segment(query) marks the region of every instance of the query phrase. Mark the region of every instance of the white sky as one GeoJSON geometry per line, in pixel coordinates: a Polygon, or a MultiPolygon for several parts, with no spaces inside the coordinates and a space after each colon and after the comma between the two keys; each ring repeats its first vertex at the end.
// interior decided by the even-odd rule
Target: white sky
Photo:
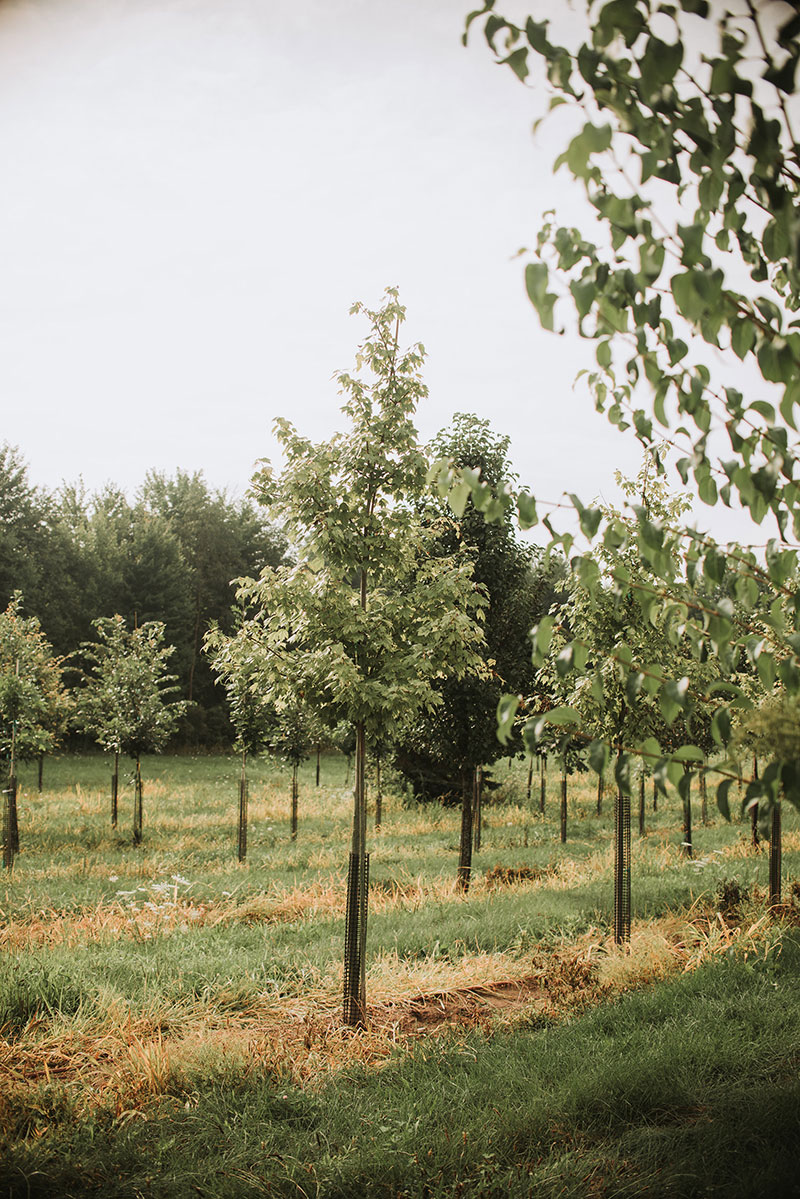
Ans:
{"type": "Polygon", "coordinates": [[[421,435],[430,438],[457,410],[474,412],[511,437],[511,456],[523,482],[544,498],[614,496],[613,469],[638,470],[638,443],[611,428],[572,379],[591,358],[591,346],[542,332],[524,293],[519,247],[533,243],[543,210],[556,206],[560,221],[580,221],[580,199],[550,165],[561,147],[556,131],[532,138],[531,122],[543,109],[547,94],[525,89],[493,61],[476,29],[468,51],[459,41],[470,0],[69,0],[4,0],[0,5],[0,390],[1,438],[20,446],[35,482],[50,486],[81,476],[91,489],[111,479],[133,492],[148,468],[203,470],[211,483],[243,494],[257,457],[276,455],[272,419],[286,415],[311,438],[323,439],[342,423],[332,373],[349,367],[366,325],[347,313],[352,300],[378,305],[384,286],[397,283],[408,311],[407,338],[426,344],[429,399],[417,414],[421,435]]]}

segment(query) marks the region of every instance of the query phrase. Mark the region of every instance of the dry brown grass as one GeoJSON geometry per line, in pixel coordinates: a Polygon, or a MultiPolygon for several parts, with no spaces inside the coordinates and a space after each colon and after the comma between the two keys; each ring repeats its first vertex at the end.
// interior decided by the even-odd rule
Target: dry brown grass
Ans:
{"type": "Polygon", "coordinates": [[[550,1022],[589,1008],[617,993],[652,984],[682,971],[693,970],[710,957],[734,949],[738,954],[765,956],[778,950],[787,921],[751,909],[738,924],[730,925],[717,913],[702,911],[634,925],[630,944],[620,947],[594,929],[551,952],[537,951],[518,961],[500,953],[475,953],[455,963],[432,956],[409,963],[392,954],[379,955],[369,966],[369,1027],[356,1033],[342,1024],[340,1009],[341,970],[335,969],[300,998],[257,997],[245,1010],[224,1011],[212,1001],[197,1001],[192,1009],[132,1013],[119,1001],[77,1025],[34,1019],[12,1040],[0,1040],[0,1113],[13,1123],[27,1110],[24,1095],[38,1084],[61,1083],[79,1109],[97,1105],[109,1107],[121,1118],[133,1117],[155,1099],[171,1096],[190,1105],[198,1080],[218,1075],[241,1079],[256,1074],[306,1083],[322,1082],[332,1073],[356,1063],[376,1067],[421,1038],[497,1024],[550,1022]]]}

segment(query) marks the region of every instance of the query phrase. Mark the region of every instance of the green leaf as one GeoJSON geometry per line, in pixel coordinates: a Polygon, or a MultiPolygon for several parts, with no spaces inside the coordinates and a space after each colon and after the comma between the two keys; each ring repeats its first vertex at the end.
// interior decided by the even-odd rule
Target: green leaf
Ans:
{"type": "Polygon", "coordinates": [[[471,494],[471,487],[467,482],[463,481],[456,484],[450,491],[448,495],[448,501],[453,512],[459,519],[463,516],[467,502],[471,494]]]}
{"type": "Polygon", "coordinates": [[[588,758],[590,767],[599,775],[603,774],[607,767],[609,759],[609,748],[607,743],[602,740],[593,740],[588,747],[588,758]]]}
{"type": "Polygon", "coordinates": [[[687,744],[680,747],[673,752],[672,756],[673,760],[680,762],[695,762],[702,763],[704,759],[703,751],[695,745],[687,744]]]}
{"type": "Polygon", "coordinates": [[[512,731],[515,718],[520,702],[520,695],[503,695],[497,704],[497,737],[503,745],[507,744],[512,731]]]}
{"type": "Polygon", "coordinates": [[[552,616],[546,615],[532,628],[532,636],[535,655],[542,659],[549,652],[554,624],[554,620],[552,616]]]}
{"type": "Polygon", "coordinates": [[[525,279],[527,293],[538,314],[542,327],[550,331],[554,331],[554,307],[557,296],[547,291],[549,272],[545,263],[530,263],[526,266],[525,279]]]}
{"type": "Polygon", "coordinates": [[[614,772],[615,780],[620,791],[624,794],[630,795],[630,769],[631,763],[629,754],[617,754],[614,765],[614,772]]]}
{"type": "Polygon", "coordinates": [[[581,714],[573,707],[566,705],[560,705],[550,710],[545,714],[545,718],[548,723],[557,727],[564,727],[570,725],[581,725],[581,714]]]}
{"type": "Polygon", "coordinates": [[[731,816],[728,795],[734,780],[727,778],[718,783],[716,794],[716,802],[719,810],[725,820],[731,822],[731,816]]]}
{"type": "Polygon", "coordinates": [[[536,503],[534,497],[526,492],[520,492],[517,497],[517,505],[519,516],[520,527],[524,529],[528,529],[538,524],[538,516],[536,510],[536,503]]]}
{"type": "Polygon", "coordinates": [[[727,745],[731,735],[731,721],[730,712],[727,706],[722,706],[717,709],[712,717],[711,728],[712,737],[717,745],[723,746],[727,745]]]}

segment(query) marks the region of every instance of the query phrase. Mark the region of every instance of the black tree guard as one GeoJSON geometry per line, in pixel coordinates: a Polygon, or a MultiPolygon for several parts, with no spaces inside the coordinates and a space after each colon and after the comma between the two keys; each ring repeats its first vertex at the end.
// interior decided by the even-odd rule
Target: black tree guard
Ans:
{"type": "Polygon", "coordinates": [[[143,811],[142,781],[139,758],[136,759],[135,777],[134,811],[133,816],[133,845],[138,846],[142,843],[143,811]]]}
{"type": "Polygon", "coordinates": [[[770,906],[778,905],[781,901],[782,847],[781,812],[780,802],[775,802],[772,806],[769,857],[769,900],[770,906]]]}
{"type": "Polygon", "coordinates": [[[237,855],[239,863],[245,861],[247,853],[248,798],[248,791],[246,771],[246,755],[243,751],[239,788],[238,834],[237,841],[237,855]]]}
{"type": "Polygon", "coordinates": [[[344,1023],[352,1027],[364,1027],[366,1022],[365,1001],[365,951],[368,908],[369,854],[351,853],[349,859],[345,937],[344,976],[344,1023]]]}
{"type": "Polygon", "coordinates": [[[457,873],[457,886],[460,891],[467,892],[469,888],[471,875],[472,848],[473,839],[472,834],[473,792],[471,773],[465,769],[462,773],[462,813],[458,868],[457,873]]]}
{"type": "Polygon", "coordinates": [[[630,941],[631,919],[631,844],[630,794],[618,787],[615,793],[614,816],[614,940],[618,945],[630,941]]]}

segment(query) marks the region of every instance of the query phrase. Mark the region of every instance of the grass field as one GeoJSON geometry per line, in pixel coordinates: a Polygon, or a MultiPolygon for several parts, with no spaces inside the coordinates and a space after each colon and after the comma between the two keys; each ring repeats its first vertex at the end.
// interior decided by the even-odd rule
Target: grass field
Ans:
{"type": "Polygon", "coordinates": [[[36,767],[21,770],[20,855],[0,886],[0,1196],[240,1196],[799,1195],[800,917],[790,887],[800,876],[800,823],[792,811],[784,816],[784,908],[766,912],[767,854],[751,847],[748,826],[695,816],[695,859],[683,855],[678,801],[648,802],[646,836],[633,835],[633,932],[629,947],[612,943],[611,797],[598,818],[593,776],[570,778],[568,842],[560,845],[556,773],[550,776],[545,815],[526,796],[526,764],[498,765],[499,790],[484,811],[483,842],[467,897],[454,891],[459,816],[438,806],[408,807],[388,783],[382,830],[371,838],[367,1031],[347,1031],[340,1019],[344,897],[351,798],[343,758],[324,757],[319,790],[309,762],[301,775],[299,836],[289,838],[290,776],[273,763],[251,764],[248,861],[236,861],[237,760],[223,757],[164,757],[145,760],[144,844],[131,844],[132,780],[121,791],[119,829],[109,828],[109,762],[98,755],[47,760],[42,795],[36,793],[36,767]]]}

